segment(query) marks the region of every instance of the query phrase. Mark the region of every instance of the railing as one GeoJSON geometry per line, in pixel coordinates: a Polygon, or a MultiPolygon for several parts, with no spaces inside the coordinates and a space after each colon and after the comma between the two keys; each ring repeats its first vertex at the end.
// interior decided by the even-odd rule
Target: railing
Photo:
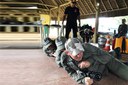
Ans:
{"type": "MultiPolygon", "coordinates": [[[[0,25],[0,33],[2,35],[2,34],[12,34],[12,33],[15,33],[15,34],[22,34],[22,33],[25,34],[25,33],[40,33],[40,42],[41,42],[41,44],[40,47],[42,47],[42,41],[43,41],[43,38],[45,38],[43,37],[43,26],[42,25],[8,25],[8,24],[6,25],[5,23],[4,25],[0,25]],[[27,28],[30,30],[27,30],[27,28]],[[26,26],[26,29],[25,29],[26,26]],[[36,30],[35,30],[36,29],[36,30]],[[27,30],[27,31],[26,30],[27,30]],[[38,31],[39,30],[39,31],[38,31]]],[[[4,39],[4,36],[3,36],[3,39],[4,39]]],[[[18,39],[18,38],[17,39],[18,39]]]]}

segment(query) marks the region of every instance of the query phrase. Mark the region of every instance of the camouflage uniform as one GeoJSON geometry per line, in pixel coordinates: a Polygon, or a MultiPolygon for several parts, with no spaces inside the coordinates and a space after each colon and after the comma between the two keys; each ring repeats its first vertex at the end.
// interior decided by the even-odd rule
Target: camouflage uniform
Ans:
{"type": "Polygon", "coordinates": [[[62,67],[60,60],[62,58],[60,58],[62,53],[63,53],[65,49],[64,45],[67,39],[64,37],[58,37],[55,41],[55,43],[57,47],[57,49],[54,54],[55,54],[56,58],[55,56],[55,61],[59,67],[62,67]]]}
{"type": "Polygon", "coordinates": [[[51,54],[55,54],[54,53],[56,49],[55,41],[50,39],[50,37],[49,39],[48,37],[44,39],[43,44],[43,53],[44,51],[47,55],[47,56],[51,57],[55,57],[51,54]]]}
{"type": "MultiPolygon", "coordinates": [[[[102,50],[96,47],[86,43],[87,44],[84,44],[82,45],[84,49],[84,55],[82,59],[82,61],[86,61],[85,60],[90,62],[91,64],[92,65],[88,68],[86,68],[90,71],[98,72],[102,73],[102,74],[108,70],[109,70],[113,73],[115,74],[121,78],[125,80],[128,80],[128,66],[125,65],[118,60],[116,59],[111,55],[109,53],[102,50]]],[[[67,54],[66,52],[63,52],[61,56],[61,63],[63,67],[73,79],[77,81],[77,82],[81,84],[85,82],[84,80],[85,76],[85,75],[82,74],[83,75],[78,75],[81,74],[76,71],[78,70],[76,69],[84,70],[85,69],[80,69],[78,66],[78,65],[81,61],[80,62],[76,61],[73,59],[68,55],[67,54]],[[73,64],[74,62],[75,63],[74,65],[76,66],[73,66],[73,64]],[[75,68],[77,67],[77,69],[75,68]]],[[[68,48],[66,46],[66,50],[70,52],[71,53],[73,53],[71,49],[69,49],[70,48],[74,48],[71,46],[73,46],[72,44],[77,42],[74,41],[78,41],[78,39],[74,38],[73,38],[69,40],[74,42],[72,43],[69,43],[68,46],[68,48]]],[[[84,73],[86,73],[85,71],[84,73]]]]}

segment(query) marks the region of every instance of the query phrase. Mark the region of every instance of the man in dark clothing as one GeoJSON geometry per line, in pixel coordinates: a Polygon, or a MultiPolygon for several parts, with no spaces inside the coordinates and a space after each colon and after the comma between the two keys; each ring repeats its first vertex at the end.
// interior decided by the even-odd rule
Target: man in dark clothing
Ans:
{"type": "Polygon", "coordinates": [[[121,49],[122,53],[125,53],[126,47],[126,42],[125,37],[127,33],[128,29],[128,25],[124,24],[126,23],[126,19],[122,19],[122,23],[123,24],[119,25],[118,32],[117,36],[116,34],[117,38],[123,37],[123,39],[121,45],[121,49]]]}
{"type": "Polygon", "coordinates": [[[128,29],[126,24],[124,23],[126,23],[126,19],[122,19],[122,24],[120,26],[119,24],[118,33],[120,36],[126,36],[127,31],[128,29]]]}
{"type": "Polygon", "coordinates": [[[76,1],[74,1],[72,0],[71,5],[72,6],[68,6],[65,10],[63,18],[62,25],[63,25],[65,19],[67,18],[66,29],[66,34],[65,36],[68,40],[69,37],[69,33],[71,32],[71,28],[73,31],[73,37],[77,37],[77,30],[78,32],[77,25],[77,18],[79,22],[79,27],[80,25],[80,15],[79,8],[76,7],[76,1]]]}

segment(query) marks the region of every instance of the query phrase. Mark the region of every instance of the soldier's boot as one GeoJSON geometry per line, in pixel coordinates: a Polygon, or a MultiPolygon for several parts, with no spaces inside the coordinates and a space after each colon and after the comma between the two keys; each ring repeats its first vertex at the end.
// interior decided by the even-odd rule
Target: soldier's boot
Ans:
{"type": "Polygon", "coordinates": [[[116,57],[117,59],[121,59],[122,57],[120,51],[120,47],[118,47],[114,49],[115,53],[116,53],[116,57]]]}

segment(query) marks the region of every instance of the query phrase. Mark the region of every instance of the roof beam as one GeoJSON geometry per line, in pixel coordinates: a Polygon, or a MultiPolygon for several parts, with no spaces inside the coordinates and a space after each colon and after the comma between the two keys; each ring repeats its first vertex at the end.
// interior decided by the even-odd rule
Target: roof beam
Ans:
{"type": "Polygon", "coordinates": [[[118,9],[119,9],[119,7],[116,0],[114,0],[118,9]]]}
{"type": "MultiPolygon", "coordinates": [[[[79,4],[76,5],[78,5],[81,10],[82,8],[79,4]]],[[[84,13],[84,11],[82,10],[81,11],[83,15],[84,13]]]]}
{"type": "MultiPolygon", "coordinates": [[[[65,6],[71,3],[71,1],[70,1],[66,3],[59,6],[61,7],[65,6]]],[[[53,8],[50,9],[53,10],[58,8],[58,6],[57,6],[53,8]]]]}
{"type": "Polygon", "coordinates": [[[57,0],[60,1],[59,4],[60,2],[63,3],[62,0],[57,0]]]}
{"type": "Polygon", "coordinates": [[[52,0],[53,3],[57,5],[58,5],[56,1],[54,0],[52,0]]]}
{"type": "MultiPolygon", "coordinates": [[[[15,12],[11,11],[11,12],[2,13],[4,12],[1,13],[0,11],[0,16],[5,16],[6,14],[6,16],[10,14],[10,13],[13,14],[17,14],[17,12],[15,12]]],[[[37,15],[40,13],[35,12],[31,13],[36,15],[33,17],[39,17],[37,15]]],[[[19,14],[22,14],[20,15],[25,14],[31,14],[29,13],[19,12],[19,14]]],[[[19,16],[17,15],[16,15],[14,16],[19,16]]]]}
{"type": "Polygon", "coordinates": [[[60,5],[60,7],[68,5],[72,2],[70,1],[64,4],[60,5]]]}
{"type": "Polygon", "coordinates": [[[92,9],[91,9],[86,0],[85,1],[85,2],[87,6],[91,12],[92,13],[93,13],[92,9]]]}
{"type": "Polygon", "coordinates": [[[50,10],[54,10],[58,8],[59,7],[53,7],[55,8],[51,8],[50,10]]]}
{"type": "Polygon", "coordinates": [[[104,12],[100,12],[103,13],[104,13],[116,11],[128,9],[128,7],[124,8],[123,8],[111,10],[104,12]]]}
{"type": "Polygon", "coordinates": [[[105,10],[106,12],[107,10],[107,9],[103,1],[104,0],[101,0],[101,2],[105,10]]]}
{"type": "Polygon", "coordinates": [[[127,5],[125,0],[123,0],[124,3],[127,8],[128,6],[128,5],[127,5]]]}
{"type": "MultiPolygon", "coordinates": [[[[83,9],[84,7],[84,6],[82,2],[81,1],[79,2],[81,5],[83,9]]],[[[86,10],[88,9],[85,9],[87,13],[88,14],[90,13],[86,10]]],[[[85,11],[84,14],[85,16],[85,11]]]]}
{"type": "Polygon", "coordinates": [[[93,4],[91,0],[89,0],[91,4],[95,11],[96,11],[96,9],[93,4]]]}
{"type": "Polygon", "coordinates": [[[0,7],[1,10],[5,10],[5,9],[9,10],[13,9],[18,10],[41,10],[48,11],[50,10],[38,8],[34,8],[24,7],[0,7]]]}
{"type": "MultiPolygon", "coordinates": [[[[45,7],[49,10],[50,10],[46,5],[45,7]]],[[[43,1],[41,0],[40,1],[43,5],[43,1]]]]}
{"type": "Polygon", "coordinates": [[[113,8],[110,2],[110,0],[107,0],[112,10],[113,10],[113,8]]]}
{"type": "Polygon", "coordinates": [[[57,7],[55,5],[51,5],[40,3],[27,2],[0,2],[0,5],[4,5],[7,4],[5,5],[14,4],[19,4],[23,5],[21,4],[26,5],[24,4],[31,5],[40,5],[52,7],[57,7]]]}

